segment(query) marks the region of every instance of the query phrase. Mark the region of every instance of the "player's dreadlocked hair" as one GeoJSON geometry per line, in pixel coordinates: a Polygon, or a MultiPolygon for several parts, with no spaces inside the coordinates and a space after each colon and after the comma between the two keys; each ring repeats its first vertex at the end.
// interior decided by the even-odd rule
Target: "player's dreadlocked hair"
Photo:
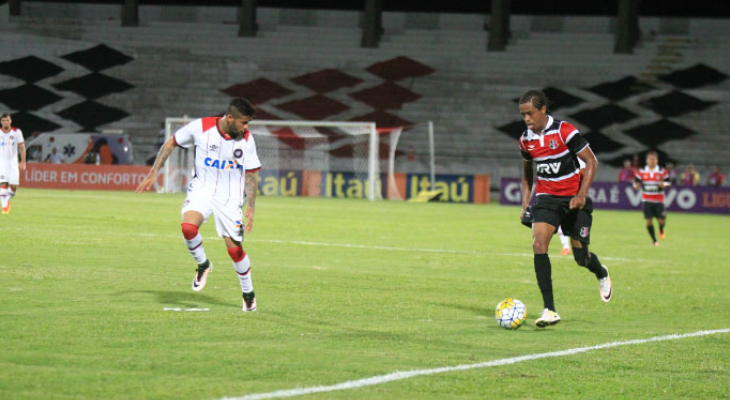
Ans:
{"type": "Polygon", "coordinates": [[[520,97],[519,104],[532,103],[533,107],[538,109],[542,109],[542,107],[547,107],[549,110],[549,101],[545,93],[539,90],[529,90],[520,97]]]}
{"type": "Polygon", "coordinates": [[[248,100],[241,98],[236,98],[231,101],[228,106],[226,113],[235,117],[246,116],[253,118],[256,114],[256,108],[248,100]]]}

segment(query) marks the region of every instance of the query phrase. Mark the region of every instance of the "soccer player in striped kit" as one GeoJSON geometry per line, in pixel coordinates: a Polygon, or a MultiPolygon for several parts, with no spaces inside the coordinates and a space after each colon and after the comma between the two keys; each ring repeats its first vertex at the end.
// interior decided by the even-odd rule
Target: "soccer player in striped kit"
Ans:
{"type": "Polygon", "coordinates": [[[637,190],[642,189],[642,196],[643,212],[646,222],[647,229],[654,246],[660,245],[656,237],[653,223],[653,219],[656,218],[659,226],[659,238],[663,240],[665,237],[664,229],[667,215],[664,202],[665,198],[664,189],[671,186],[669,175],[667,171],[658,165],[658,155],[654,150],[647,153],[645,167],[636,172],[634,182],[634,188],[637,190]]]}
{"type": "Polygon", "coordinates": [[[258,181],[258,172],[261,168],[253,136],[248,130],[248,124],[256,114],[255,107],[245,99],[234,99],[230,103],[223,117],[210,117],[194,120],[180,129],[164,143],[158,154],[149,174],[137,188],[137,193],[151,189],[156,181],[158,173],[175,147],[195,148],[195,175],[188,186],[187,195],[182,208],[182,233],[189,251],[198,265],[191,289],[200,292],[205,286],[213,266],[205,253],[199,227],[213,214],[217,232],[224,240],[234,268],[238,275],[242,292],[242,308],[244,312],[256,311],[257,307],[251,276],[251,261],[242,246],[244,230],[247,234],[252,230],[258,181]],[[243,227],[243,211],[245,207],[246,223],[243,227]]]}
{"type": "Polygon", "coordinates": [[[587,195],[597,169],[597,161],[588,143],[571,123],[554,119],[547,111],[548,99],[542,91],[531,90],[520,96],[519,109],[527,128],[520,138],[519,144],[523,159],[522,196],[523,200],[521,220],[529,204],[530,194],[533,183],[533,163],[536,171],[536,199],[532,209],[532,221],[534,264],[535,272],[544,303],[544,312],[535,322],[539,328],[557,324],[560,320],[555,307],[552,288],[551,265],[548,253],[549,241],[560,226],[564,234],[570,237],[575,261],[596,275],[599,285],[599,295],[604,302],[610,301],[612,294],[612,285],[607,268],[600,263],[597,256],[589,251],[590,233],[592,222],[592,201],[587,195]],[[581,175],[579,159],[585,163],[585,169],[581,175]]]}

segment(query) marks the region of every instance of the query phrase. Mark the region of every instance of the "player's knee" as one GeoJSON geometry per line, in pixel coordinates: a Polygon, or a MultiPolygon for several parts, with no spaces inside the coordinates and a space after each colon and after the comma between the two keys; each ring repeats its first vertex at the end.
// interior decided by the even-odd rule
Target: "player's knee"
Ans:
{"type": "Polygon", "coordinates": [[[586,248],[579,248],[573,247],[573,252],[574,258],[577,264],[584,267],[588,265],[589,261],[589,254],[586,248]]]}
{"type": "Polygon", "coordinates": [[[196,225],[188,223],[182,223],[181,226],[183,235],[186,240],[190,240],[197,236],[198,234],[199,229],[196,225]]]}
{"type": "Polygon", "coordinates": [[[229,255],[234,262],[239,262],[245,258],[246,254],[243,249],[242,246],[238,246],[234,247],[231,247],[227,249],[229,255]]]}
{"type": "Polygon", "coordinates": [[[543,254],[547,253],[548,245],[547,246],[547,241],[543,240],[538,240],[537,238],[533,240],[533,250],[534,254],[543,254]]]}

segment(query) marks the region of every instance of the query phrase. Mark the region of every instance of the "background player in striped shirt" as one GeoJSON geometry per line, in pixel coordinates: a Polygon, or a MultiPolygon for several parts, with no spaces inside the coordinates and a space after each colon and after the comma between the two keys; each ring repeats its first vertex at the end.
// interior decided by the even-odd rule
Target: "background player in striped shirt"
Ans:
{"type": "Polygon", "coordinates": [[[656,218],[659,225],[659,238],[664,240],[665,236],[664,229],[667,215],[664,202],[665,200],[664,189],[671,186],[669,174],[666,170],[658,165],[658,156],[656,152],[652,151],[647,153],[645,167],[636,172],[634,183],[634,188],[637,190],[642,189],[642,195],[643,212],[647,225],[647,229],[654,245],[658,247],[659,243],[656,238],[653,219],[656,218]]]}
{"type": "Polygon", "coordinates": [[[523,161],[522,194],[523,199],[521,221],[529,205],[530,193],[533,182],[533,165],[535,165],[537,182],[535,186],[536,200],[531,210],[533,239],[534,267],[544,304],[543,315],[534,322],[539,327],[557,324],[561,318],[556,312],[552,290],[551,265],[548,253],[548,246],[553,235],[559,226],[570,237],[575,261],[595,274],[598,280],[600,297],[605,303],[611,300],[612,286],[608,271],[600,262],[595,254],[589,251],[590,233],[592,222],[592,201],[587,195],[597,169],[597,161],[588,143],[572,124],[555,119],[547,113],[548,99],[542,91],[530,90],[520,98],[519,109],[527,128],[519,140],[523,161]],[[579,158],[585,163],[585,170],[581,173],[579,158]]]}
{"type": "Polygon", "coordinates": [[[213,214],[217,232],[224,240],[238,276],[243,294],[242,307],[243,312],[255,311],[257,307],[251,276],[251,261],[242,246],[244,229],[243,207],[246,215],[245,233],[252,230],[258,181],[258,172],[261,168],[253,136],[248,130],[248,124],[256,113],[254,106],[245,99],[234,99],[230,103],[223,117],[211,117],[194,120],[180,129],[162,146],[148,175],[137,189],[138,193],[152,188],[157,178],[158,172],[174,149],[179,146],[185,148],[195,147],[195,175],[188,186],[187,196],[182,206],[182,233],[189,251],[198,265],[192,284],[192,291],[202,291],[213,266],[204,251],[202,237],[199,233],[199,227],[213,214]]]}
{"type": "Polygon", "coordinates": [[[0,116],[0,199],[2,207],[2,214],[8,214],[11,208],[10,199],[16,194],[19,184],[19,171],[24,171],[26,168],[26,154],[24,140],[21,130],[12,126],[12,120],[9,114],[5,113],[0,116]],[[18,154],[20,154],[20,162],[18,162],[18,154]]]}

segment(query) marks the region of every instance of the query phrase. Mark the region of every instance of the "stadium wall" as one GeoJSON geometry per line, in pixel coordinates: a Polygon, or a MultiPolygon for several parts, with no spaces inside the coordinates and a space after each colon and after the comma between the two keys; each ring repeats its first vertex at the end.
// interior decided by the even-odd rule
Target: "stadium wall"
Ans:
{"type": "MultiPolygon", "coordinates": [[[[298,26],[353,27],[362,25],[363,13],[358,11],[290,9],[258,7],[257,12],[257,22],[261,30],[272,29],[279,25],[298,26]]],[[[407,29],[482,31],[487,19],[486,15],[472,14],[383,12],[383,26],[386,31],[397,32],[407,29]]],[[[609,17],[512,15],[510,23],[513,32],[541,32],[614,33],[617,18],[609,17]]],[[[206,23],[237,24],[237,8],[216,6],[211,7],[139,5],[140,25],[148,21],[206,23]]],[[[73,18],[103,20],[120,20],[121,5],[74,3],[50,3],[21,1],[21,15],[55,18],[73,18]]],[[[640,29],[644,32],[674,35],[725,35],[730,29],[730,19],[692,19],[665,17],[640,17],[640,29]]]]}

